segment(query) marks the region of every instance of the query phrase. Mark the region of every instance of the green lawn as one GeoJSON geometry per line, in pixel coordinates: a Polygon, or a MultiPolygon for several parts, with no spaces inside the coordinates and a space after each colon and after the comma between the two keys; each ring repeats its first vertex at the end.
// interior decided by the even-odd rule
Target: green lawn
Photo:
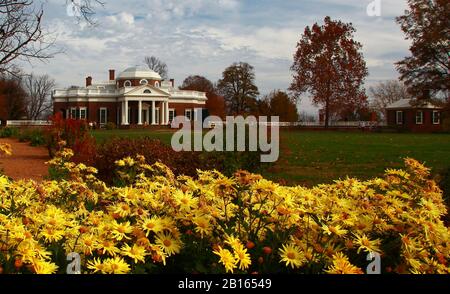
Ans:
{"type": "MultiPolygon", "coordinates": [[[[357,177],[363,179],[381,175],[386,168],[397,168],[402,167],[403,157],[411,157],[422,161],[436,173],[446,168],[450,168],[450,134],[403,134],[332,132],[281,131],[281,138],[280,157],[277,163],[262,173],[266,177],[275,180],[285,179],[288,184],[302,184],[310,186],[315,184],[324,183],[348,176],[357,177]]],[[[93,132],[94,137],[100,142],[114,136],[133,138],[144,137],[158,139],[169,145],[173,131],[167,130],[156,131],[152,130],[114,130],[112,131],[97,131],[93,132]]]]}

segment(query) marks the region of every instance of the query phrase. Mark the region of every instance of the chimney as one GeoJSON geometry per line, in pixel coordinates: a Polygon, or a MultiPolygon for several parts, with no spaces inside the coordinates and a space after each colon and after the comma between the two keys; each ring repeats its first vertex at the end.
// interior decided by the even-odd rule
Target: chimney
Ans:
{"type": "Polygon", "coordinates": [[[109,71],[109,79],[110,81],[114,81],[115,79],[115,70],[111,69],[109,71]]]}
{"type": "Polygon", "coordinates": [[[173,88],[175,87],[174,84],[174,79],[170,79],[171,84],[173,88]]]}
{"type": "Polygon", "coordinates": [[[92,85],[92,77],[90,76],[89,75],[86,79],[86,87],[88,87],[92,85]]]}

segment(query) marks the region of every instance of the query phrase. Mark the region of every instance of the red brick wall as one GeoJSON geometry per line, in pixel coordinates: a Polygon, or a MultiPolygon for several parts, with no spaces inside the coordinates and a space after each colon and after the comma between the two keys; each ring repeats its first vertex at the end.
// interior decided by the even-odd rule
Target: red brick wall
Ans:
{"type": "Polygon", "coordinates": [[[202,108],[206,108],[207,107],[203,104],[185,103],[170,103],[169,101],[169,109],[175,109],[175,115],[177,116],[184,115],[186,109],[202,108]]]}
{"type": "Polygon", "coordinates": [[[108,122],[117,123],[117,107],[120,106],[120,103],[112,102],[88,102],[90,103],[82,102],[68,102],[70,103],[62,102],[54,102],[54,113],[64,110],[69,109],[73,107],[88,107],[88,122],[95,122],[99,123],[100,119],[99,114],[100,108],[105,107],[108,109],[107,114],[108,118],[108,122]]]}
{"type": "Polygon", "coordinates": [[[436,132],[442,130],[442,112],[441,115],[441,124],[433,124],[432,120],[432,116],[433,110],[427,109],[417,110],[402,110],[404,118],[403,117],[404,122],[402,126],[396,124],[396,110],[389,110],[387,118],[388,125],[396,127],[402,127],[405,129],[415,132],[436,132]],[[423,120],[423,124],[416,124],[416,111],[423,111],[424,115],[423,120]]]}

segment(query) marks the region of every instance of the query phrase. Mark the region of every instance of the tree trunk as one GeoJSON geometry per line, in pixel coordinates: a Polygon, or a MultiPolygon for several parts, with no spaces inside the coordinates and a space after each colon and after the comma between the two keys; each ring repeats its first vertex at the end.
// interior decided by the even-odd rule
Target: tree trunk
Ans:
{"type": "Polygon", "coordinates": [[[329,126],[329,111],[330,113],[329,108],[329,96],[326,101],[325,108],[325,128],[328,128],[329,126]]]}

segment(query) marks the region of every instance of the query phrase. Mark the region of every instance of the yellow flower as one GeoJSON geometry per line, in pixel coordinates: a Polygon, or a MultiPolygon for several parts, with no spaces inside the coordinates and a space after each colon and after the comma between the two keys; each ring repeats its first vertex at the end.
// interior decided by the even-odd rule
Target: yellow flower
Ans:
{"type": "Polygon", "coordinates": [[[163,229],[163,225],[160,218],[155,216],[152,217],[143,219],[143,221],[141,227],[146,233],[147,237],[148,236],[150,232],[158,233],[162,231],[163,229]]]}
{"type": "Polygon", "coordinates": [[[123,258],[119,257],[114,257],[116,258],[110,258],[105,260],[103,264],[104,264],[104,269],[105,273],[114,274],[126,274],[130,272],[130,268],[128,264],[125,262],[123,258]]]}
{"type": "Polygon", "coordinates": [[[233,272],[236,267],[238,261],[237,261],[235,257],[228,249],[224,249],[219,246],[219,249],[212,252],[215,254],[219,256],[220,258],[219,262],[223,264],[226,270],[226,272],[230,272],[233,273],[233,272]]]}
{"type": "Polygon", "coordinates": [[[88,269],[93,270],[93,273],[97,273],[101,272],[102,273],[106,273],[105,270],[105,266],[101,260],[99,259],[95,259],[88,261],[87,266],[88,269]]]}
{"type": "Polygon", "coordinates": [[[225,243],[231,246],[233,249],[234,250],[240,246],[241,244],[240,240],[232,235],[228,235],[226,238],[225,243]]]}
{"type": "Polygon", "coordinates": [[[120,252],[120,251],[111,240],[105,240],[101,242],[99,248],[105,253],[109,254],[110,256],[114,256],[118,253],[120,252]]]}
{"type": "Polygon", "coordinates": [[[34,272],[37,274],[53,274],[58,270],[58,266],[55,264],[44,260],[38,259],[33,259],[32,263],[34,272]]]}
{"type": "Polygon", "coordinates": [[[114,221],[112,228],[112,234],[115,239],[119,241],[120,241],[125,238],[126,239],[130,239],[130,237],[128,237],[125,235],[131,233],[133,229],[129,222],[121,223],[114,221]]]}
{"type": "Polygon", "coordinates": [[[234,254],[235,258],[239,263],[239,269],[241,270],[245,270],[251,265],[251,261],[250,254],[247,253],[247,248],[246,250],[243,246],[237,247],[239,248],[234,249],[234,254]]]}
{"type": "Polygon", "coordinates": [[[10,144],[4,143],[0,143],[0,155],[5,154],[3,155],[11,156],[12,154],[12,149],[10,144]]]}
{"type": "Polygon", "coordinates": [[[369,240],[369,239],[365,234],[359,235],[360,234],[355,234],[356,240],[354,241],[356,245],[359,245],[357,252],[358,254],[362,250],[363,250],[369,253],[373,252],[380,253],[381,253],[381,251],[379,247],[381,244],[381,240],[377,239],[373,240],[369,240]]]}
{"type": "Polygon", "coordinates": [[[292,244],[287,244],[289,245],[284,245],[279,249],[280,253],[281,261],[279,262],[285,262],[287,267],[290,265],[293,269],[301,266],[305,260],[304,256],[301,252],[300,248],[292,244]]]}
{"type": "Polygon", "coordinates": [[[210,218],[206,216],[197,216],[193,218],[192,222],[196,225],[195,230],[196,232],[200,233],[203,238],[205,235],[209,235],[212,233],[213,229],[210,218]]]}
{"type": "Polygon", "coordinates": [[[348,231],[344,229],[339,225],[334,226],[330,225],[329,226],[324,224],[322,227],[322,228],[326,234],[330,235],[334,234],[338,236],[342,236],[346,234],[347,232],[348,231]]]}
{"type": "Polygon", "coordinates": [[[348,259],[343,253],[339,252],[337,252],[337,253],[333,255],[333,263],[326,271],[327,273],[332,274],[363,274],[363,271],[359,268],[351,264],[348,259]]]}
{"type": "Polygon", "coordinates": [[[131,209],[129,205],[125,203],[119,203],[114,205],[113,205],[108,208],[111,213],[119,215],[122,218],[129,216],[131,213],[131,209]]]}
{"type": "Polygon", "coordinates": [[[140,262],[145,263],[145,257],[147,254],[145,248],[141,246],[139,246],[135,244],[131,247],[127,244],[126,244],[121,248],[122,252],[120,253],[124,256],[127,256],[133,259],[135,263],[136,263],[140,262]]]}
{"type": "Polygon", "coordinates": [[[166,253],[170,256],[180,252],[182,244],[181,241],[176,239],[170,234],[161,233],[156,236],[156,244],[161,247],[164,251],[166,253]]]}
{"type": "Polygon", "coordinates": [[[56,242],[60,240],[64,237],[64,231],[58,230],[52,227],[48,226],[47,226],[41,231],[40,236],[42,237],[48,242],[56,242]]]}

